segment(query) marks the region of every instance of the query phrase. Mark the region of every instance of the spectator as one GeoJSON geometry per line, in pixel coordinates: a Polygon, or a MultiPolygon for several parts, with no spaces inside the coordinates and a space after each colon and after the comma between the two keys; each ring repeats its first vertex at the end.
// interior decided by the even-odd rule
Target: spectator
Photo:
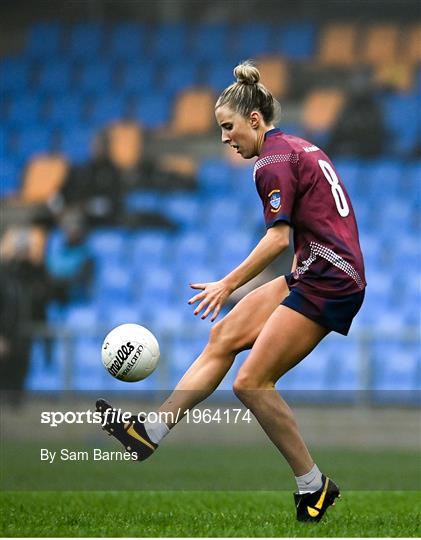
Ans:
{"type": "Polygon", "coordinates": [[[46,259],[46,264],[50,279],[51,289],[51,298],[61,303],[65,303],[71,300],[86,299],[92,278],[93,262],[90,258],[86,241],[86,222],[80,210],[70,209],[63,212],[59,220],[60,229],[50,237],[50,245],[46,259]]]}
{"type": "Polygon", "coordinates": [[[60,193],[53,203],[53,207],[59,209],[77,204],[81,207],[88,218],[90,225],[138,225],[160,226],[170,228],[174,226],[165,216],[156,213],[142,212],[130,216],[125,210],[125,198],[132,191],[138,189],[153,189],[157,190],[190,189],[195,188],[195,179],[193,175],[193,168],[189,171],[185,164],[171,157],[163,158],[158,164],[144,156],[143,134],[141,129],[136,123],[117,123],[98,135],[94,145],[94,156],[89,162],[81,166],[73,166],[70,170],[68,176],[60,193]]]}
{"type": "Polygon", "coordinates": [[[34,325],[45,322],[46,316],[46,309],[49,296],[49,290],[48,277],[43,262],[44,233],[41,229],[33,227],[17,228],[8,228],[3,236],[0,247],[1,254],[0,273],[0,311],[1,319],[0,342],[0,361],[2,366],[1,389],[16,391],[9,396],[17,401],[21,396],[28,367],[31,343],[31,333],[34,325]]]}
{"type": "Polygon", "coordinates": [[[332,130],[329,145],[327,151],[333,155],[358,156],[365,158],[376,157],[382,153],[385,136],[385,130],[382,113],[375,99],[374,89],[364,73],[359,73],[354,77],[344,108],[332,130]]]}

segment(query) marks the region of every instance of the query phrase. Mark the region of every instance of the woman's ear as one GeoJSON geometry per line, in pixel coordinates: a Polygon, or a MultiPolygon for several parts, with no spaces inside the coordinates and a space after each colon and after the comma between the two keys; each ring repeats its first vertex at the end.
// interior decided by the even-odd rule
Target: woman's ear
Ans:
{"type": "Polygon", "coordinates": [[[257,129],[260,125],[261,121],[261,116],[259,112],[257,111],[252,111],[250,114],[250,124],[253,129],[257,129]]]}

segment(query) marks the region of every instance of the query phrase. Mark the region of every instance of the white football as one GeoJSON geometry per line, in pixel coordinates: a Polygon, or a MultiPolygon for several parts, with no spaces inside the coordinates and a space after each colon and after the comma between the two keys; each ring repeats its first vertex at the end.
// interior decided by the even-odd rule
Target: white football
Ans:
{"type": "Polygon", "coordinates": [[[158,341],[155,337],[149,330],[142,326],[137,324],[122,324],[108,333],[104,340],[102,347],[102,363],[109,373],[114,377],[120,380],[128,382],[134,382],[147,378],[155,369],[160,357],[160,353],[158,341]]]}

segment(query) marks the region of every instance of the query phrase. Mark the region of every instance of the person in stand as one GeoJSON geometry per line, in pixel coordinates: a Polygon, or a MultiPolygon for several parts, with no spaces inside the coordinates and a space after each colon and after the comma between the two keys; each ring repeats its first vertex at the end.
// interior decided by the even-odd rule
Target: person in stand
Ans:
{"type": "MultiPolygon", "coordinates": [[[[267,232],[247,258],[227,275],[217,282],[191,284],[197,292],[188,303],[197,305],[193,313],[214,322],[222,306],[233,292],[265,269],[289,244],[290,228],[293,229],[295,257],[290,274],[276,278],[248,294],[220,321],[211,328],[209,341],[202,353],[189,368],[172,393],[158,410],[182,419],[184,411],[192,408],[207,397],[217,388],[240,351],[251,349],[234,382],[234,393],[252,412],[270,439],[286,459],[294,474],[297,484],[295,499],[297,519],[301,521],[319,521],[339,495],[339,487],[321,472],[315,463],[300,433],[292,411],[274,387],[277,381],[302,360],[332,331],[346,335],[364,299],[365,281],[363,259],[359,243],[357,225],[349,196],[329,157],[318,147],[298,137],[285,134],[274,126],[276,102],[268,90],[259,82],[260,74],[256,67],[247,62],[237,66],[234,71],[237,81],[223,91],[216,103],[215,114],[222,133],[222,142],[230,146],[246,160],[258,156],[254,169],[254,179],[258,193],[262,201],[267,232]]],[[[149,457],[174,425],[163,422],[150,423],[134,416],[127,424],[107,422],[104,428],[141,460],[149,457]]],[[[95,406],[102,414],[112,406],[100,398],[95,406]]]]}

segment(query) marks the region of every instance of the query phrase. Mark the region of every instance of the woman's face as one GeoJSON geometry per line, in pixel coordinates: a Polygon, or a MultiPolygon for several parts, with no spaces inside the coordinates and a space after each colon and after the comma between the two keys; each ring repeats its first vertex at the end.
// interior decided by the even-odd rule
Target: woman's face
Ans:
{"type": "Polygon", "coordinates": [[[243,158],[248,159],[258,155],[262,138],[260,132],[262,127],[258,113],[251,113],[250,118],[248,119],[235,112],[226,105],[216,108],[215,115],[218,123],[221,128],[221,139],[224,144],[228,144],[238,152],[243,158]]]}

